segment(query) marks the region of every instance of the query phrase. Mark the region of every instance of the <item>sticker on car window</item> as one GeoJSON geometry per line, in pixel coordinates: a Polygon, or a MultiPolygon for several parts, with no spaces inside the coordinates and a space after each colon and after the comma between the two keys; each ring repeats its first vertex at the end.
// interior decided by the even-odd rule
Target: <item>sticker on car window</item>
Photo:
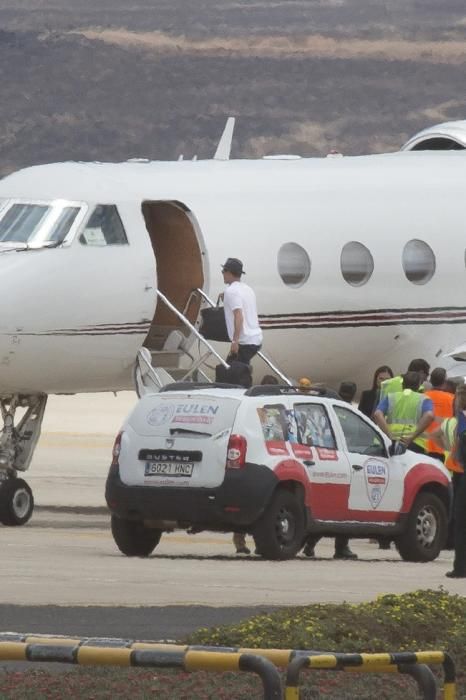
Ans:
{"type": "Polygon", "coordinates": [[[263,435],[269,454],[278,455],[289,454],[286,442],[288,440],[289,428],[289,424],[287,412],[284,405],[280,404],[270,405],[256,408],[261,424],[263,435]]]}

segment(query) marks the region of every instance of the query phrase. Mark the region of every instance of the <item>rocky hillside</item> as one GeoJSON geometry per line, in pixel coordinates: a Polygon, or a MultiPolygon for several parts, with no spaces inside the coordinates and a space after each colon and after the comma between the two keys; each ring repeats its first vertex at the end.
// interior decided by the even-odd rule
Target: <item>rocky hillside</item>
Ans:
{"type": "Polygon", "coordinates": [[[157,159],[173,159],[183,153],[185,157],[211,157],[227,116],[238,116],[233,149],[234,157],[255,157],[270,153],[324,154],[334,148],[349,154],[395,149],[420,128],[442,120],[466,118],[466,11],[463,0],[385,0],[262,0],[142,0],[126,3],[121,0],[103,0],[97,4],[86,0],[19,0],[14,7],[0,9],[0,126],[0,175],[29,164],[71,159],[119,160],[141,156],[157,159]]]}

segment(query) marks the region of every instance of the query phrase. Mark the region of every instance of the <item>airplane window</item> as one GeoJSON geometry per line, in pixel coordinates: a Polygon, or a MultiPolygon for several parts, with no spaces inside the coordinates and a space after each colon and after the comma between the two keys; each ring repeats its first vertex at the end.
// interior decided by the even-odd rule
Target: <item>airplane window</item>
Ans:
{"type": "Polygon", "coordinates": [[[428,244],[418,239],[413,239],[405,245],[402,256],[402,263],[404,272],[408,280],[415,284],[425,284],[431,279],[435,272],[436,266],[436,262],[434,253],[428,244]]]}
{"type": "Polygon", "coordinates": [[[97,246],[116,245],[123,245],[128,244],[128,242],[123,225],[115,205],[97,205],[90,216],[84,229],[79,237],[80,244],[97,246]]]}
{"type": "Polygon", "coordinates": [[[306,282],[309,277],[311,269],[311,262],[306,250],[296,243],[289,242],[282,245],[278,253],[278,271],[282,280],[288,287],[299,288],[306,282]]]}
{"type": "Polygon", "coordinates": [[[0,242],[16,242],[27,243],[39,230],[47,214],[51,211],[51,207],[44,205],[37,205],[16,203],[6,210],[6,211],[0,222],[0,242]]]}
{"type": "Polygon", "coordinates": [[[63,242],[67,235],[80,210],[80,207],[64,207],[62,210],[58,218],[51,228],[47,236],[47,241],[53,241],[59,243],[63,242]]]}
{"type": "Polygon", "coordinates": [[[342,275],[346,282],[354,286],[363,286],[370,278],[374,269],[374,263],[372,255],[367,247],[360,243],[355,241],[351,241],[343,246],[340,259],[342,275]]]}

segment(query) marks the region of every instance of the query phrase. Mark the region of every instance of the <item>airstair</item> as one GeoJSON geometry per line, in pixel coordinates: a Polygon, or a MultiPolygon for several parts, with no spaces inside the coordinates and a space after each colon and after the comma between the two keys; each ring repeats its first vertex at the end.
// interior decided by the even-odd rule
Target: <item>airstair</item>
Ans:
{"type": "MultiPolygon", "coordinates": [[[[191,293],[183,310],[179,310],[160,290],[156,290],[158,302],[164,304],[171,313],[171,317],[177,320],[175,325],[155,325],[150,331],[142,348],[138,351],[134,373],[134,382],[138,396],[159,391],[164,386],[175,381],[186,382],[194,381],[212,383],[216,365],[221,364],[226,368],[230,368],[225,360],[213,346],[211,342],[203,336],[199,329],[201,324],[201,308],[217,306],[201,288],[195,288],[191,293]],[[192,305],[197,305],[198,311],[196,320],[193,324],[187,317],[192,305]]],[[[292,381],[261,351],[256,354],[283,383],[292,386],[292,381]]]]}

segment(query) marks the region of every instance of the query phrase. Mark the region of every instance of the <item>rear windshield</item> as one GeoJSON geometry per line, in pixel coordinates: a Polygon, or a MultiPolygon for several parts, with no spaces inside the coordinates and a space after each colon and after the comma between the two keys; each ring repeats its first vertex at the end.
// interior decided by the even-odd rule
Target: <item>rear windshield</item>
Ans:
{"type": "Polygon", "coordinates": [[[166,395],[148,396],[141,400],[137,406],[130,422],[138,433],[145,434],[171,435],[186,433],[214,435],[226,429],[231,429],[240,401],[236,398],[199,395],[190,396],[166,395]]]}

